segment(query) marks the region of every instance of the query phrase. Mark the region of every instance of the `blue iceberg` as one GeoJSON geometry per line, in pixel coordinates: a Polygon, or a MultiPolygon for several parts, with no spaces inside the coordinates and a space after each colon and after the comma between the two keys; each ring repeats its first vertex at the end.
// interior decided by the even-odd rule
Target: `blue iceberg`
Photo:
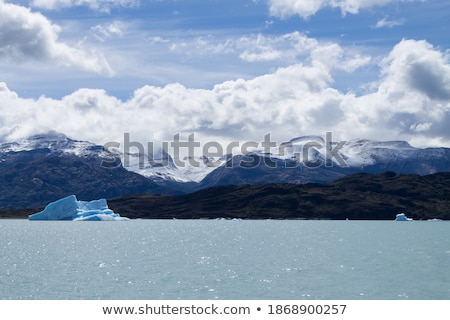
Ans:
{"type": "Polygon", "coordinates": [[[28,220],[61,220],[84,221],[117,221],[130,220],[127,218],[123,217],[109,209],[106,200],[102,199],[90,201],[78,201],[74,194],[51,203],[47,205],[43,211],[30,215],[28,220]]]}
{"type": "Polygon", "coordinates": [[[405,214],[406,213],[400,213],[396,215],[396,217],[395,221],[413,221],[413,219],[412,218],[408,218],[405,214]]]}

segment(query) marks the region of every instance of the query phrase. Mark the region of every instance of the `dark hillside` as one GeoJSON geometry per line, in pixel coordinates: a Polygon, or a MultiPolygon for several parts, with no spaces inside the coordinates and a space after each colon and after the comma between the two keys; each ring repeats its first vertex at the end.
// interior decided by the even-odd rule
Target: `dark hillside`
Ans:
{"type": "Polygon", "coordinates": [[[380,219],[394,220],[396,214],[402,212],[415,219],[450,219],[450,173],[440,173],[426,176],[412,175],[398,175],[392,172],[378,174],[358,174],[350,175],[331,183],[298,185],[290,184],[270,184],[214,187],[186,195],[178,196],[139,195],[116,198],[109,201],[110,207],[121,215],[136,218],[166,219],[175,218],[210,218],[281,219],[380,219]]]}
{"type": "MultiPolygon", "coordinates": [[[[450,173],[439,173],[426,176],[414,175],[399,175],[392,172],[377,174],[354,174],[327,184],[269,184],[213,187],[185,195],[175,196],[146,194],[122,196],[108,200],[109,207],[123,216],[131,218],[156,219],[208,219],[221,217],[226,218],[261,219],[326,219],[393,220],[397,213],[404,212],[415,220],[438,219],[450,220],[450,173]]],[[[40,210],[0,210],[0,217],[8,217],[25,218],[29,214],[40,210]]]]}

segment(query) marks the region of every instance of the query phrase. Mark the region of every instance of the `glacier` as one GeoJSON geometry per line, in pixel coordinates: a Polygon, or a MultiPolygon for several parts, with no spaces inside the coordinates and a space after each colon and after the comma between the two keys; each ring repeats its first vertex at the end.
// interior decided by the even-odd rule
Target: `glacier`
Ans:
{"type": "Polygon", "coordinates": [[[90,201],[78,201],[75,195],[71,195],[48,204],[43,211],[28,216],[29,220],[61,220],[84,221],[124,221],[130,219],[123,217],[109,209],[106,200],[102,199],[90,201]]]}

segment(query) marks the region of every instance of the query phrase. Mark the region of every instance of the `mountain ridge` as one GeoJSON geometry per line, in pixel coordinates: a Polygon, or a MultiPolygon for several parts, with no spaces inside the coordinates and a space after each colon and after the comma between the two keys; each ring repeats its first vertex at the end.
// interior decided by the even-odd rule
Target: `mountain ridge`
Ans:
{"type": "Polygon", "coordinates": [[[347,162],[348,166],[342,166],[335,161],[328,165],[326,156],[327,149],[320,144],[326,140],[315,136],[298,137],[269,150],[255,149],[248,153],[224,156],[219,159],[199,158],[202,164],[197,168],[178,168],[169,154],[161,154],[159,160],[152,163],[146,157],[143,168],[136,167],[136,161],[140,159],[137,154],[128,154],[132,158],[131,167],[125,168],[121,162],[112,169],[101,165],[105,162],[111,160],[111,156],[104,147],[85,141],[73,140],[58,132],[49,132],[17,141],[0,144],[0,208],[36,208],[71,194],[75,194],[84,200],[92,200],[98,198],[111,198],[133,194],[163,194],[172,195],[187,194],[208,188],[227,185],[262,184],[276,183],[287,184],[328,183],[352,174],[363,172],[376,174],[381,172],[392,171],[401,174],[418,174],[423,175],[450,171],[450,148],[415,148],[404,141],[379,141],[363,139],[351,140],[342,145],[339,156],[347,162]],[[188,175],[205,175],[200,181],[191,181],[188,175]],[[148,176],[138,174],[147,171],[152,173],[148,176]],[[167,162],[167,166],[162,165],[161,159],[167,162]],[[221,162],[220,166],[210,165],[221,162]],[[309,148],[304,152],[305,144],[309,148]],[[173,179],[178,175],[180,179],[173,179]]]}

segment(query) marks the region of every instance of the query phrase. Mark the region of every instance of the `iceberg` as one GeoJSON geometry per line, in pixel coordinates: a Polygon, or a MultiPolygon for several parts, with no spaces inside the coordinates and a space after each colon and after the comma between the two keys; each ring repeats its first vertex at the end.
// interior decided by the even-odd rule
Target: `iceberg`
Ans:
{"type": "Polygon", "coordinates": [[[396,217],[395,221],[413,221],[413,219],[412,218],[408,218],[405,214],[406,213],[400,213],[396,215],[396,217]]]}
{"type": "Polygon", "coordinates": [[[28,216],[29,220],[61,220],[84,221],[119,221],[130,220],[127,218],[123,217],[109,209],[106,200],[102,199],[90,201],[79,201],[74,194],[69,196],[48,204],[43,211],[28,216]]]}

